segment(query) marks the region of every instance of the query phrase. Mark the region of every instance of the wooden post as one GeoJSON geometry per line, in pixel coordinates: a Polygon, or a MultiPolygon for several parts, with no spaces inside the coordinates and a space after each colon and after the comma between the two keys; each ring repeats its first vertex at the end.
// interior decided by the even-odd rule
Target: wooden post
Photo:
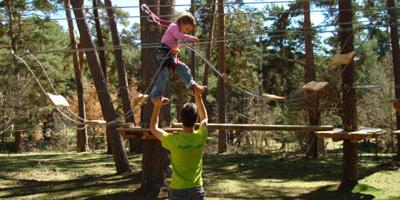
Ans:
{"type": "Polygon", "coordinates": [[[15,134],[15,152],[17,153],[21,153],[21,148],[22,132],[20,131],[16,131],[15,134]]]}
{"type": "MultiPolygon", "coordinates": [[[[166,153],[158,140],[144,140],[143,143],[142,170],[142,175],[141,190],[152,196],[150,199],[155,199],[157,196],[160,189],[164,183],[166,177],[165,168],[166,163],[165,161],[166,153]]],[[[142,84],[142,88],[146,88],[150,83],[150,81],[156,72],[159,65],[155,59],[155,48],[142,48],[141,53],[142,84]]],[[[160,28],[148,21],[147,18],[140,18],[141,34],[141,42],[145,44],[148,43],[158,43],[160,40],[160,28]]],[[[152,102],[144,105],[141,111],[141,119],[142,127],[149,127],[153,108],[152,102]]],[[[147,4],[153,13],[159,16],[159,0],[140,0],[140,5],[147,4]]],[[[144,16],[147,14],[141,10],[139,15],[144,16]]]]}
{"type": "MultiPolygon", "coordinates": [[[[224,6],[224,0],[218,0],[218,36],[221,41],[219,42],[218,47],[219,56],[218,57],[218,64],[220,73],[225,73],[226,69],[225,62],[225,42],[223,41],[225,38],[225,33],[224,29],[225,25],[224,6]]],[[[217,102],[218,108],[218,123],[226,123],[226,98],[225,83],[223,79],[219,77],[217,90],[218,92],[217,102]]],[[[218,153],[222,153],[227,151],[227,134],[225,130],[220,130],[218,140],[218,153]]]]}
{"type": "MultiPolygon", "coordinates": [[[[398,33],[397,16],[397,8],[395,0],[387,0],[387,4],[388,10],[390,17],[390,30],[391,38],[392,52],[393,62],[395,91],[395,95],[396,99],[400,99],[400,58],[399,37],[398,33]]],[[[400,111],[396,111],[396,120],[397,130],[400,130],[400,111]]],[[[400,158],[400,134],[397,134],[397,157],[400,158]]]]}
{"type": "MultiPolygon", "coordinates": [[[[313,44],[312,40],[313,38],[313,34],[311,29],[310,8],[310,0],[304,0],[303,4],[304,8],[304,19],[305,41],[305,58],[306,62],[305,69],[305,83],[316,80],[315,64],[314,61],[313,44]]],[[[319,100],[318,95],[311,92],[307,92],[306,95],[311,95],[307,97],[307,109],[309,117],[309,125],[319,125],[320,123],[319,100]]],[[[314,159],[318,157],[318,144],[319,140],[314,132],[308,135],[308,146],[307,157],[311,156],[314,159]]]]}
{"type": "MultiPolygon", "coordinates": [[[[355,72],[353,62],[347,65],[343,65],[344,69],[342,73],[342,84],[343,108],[344,108],[342,117],[343,121],[343,129],[347,132],[355,131],[357,129],[356,118],[357,109],[356,106],[356,92],[354,87],[355,77],[355,72]]],[[[342,181],[339,190],[350,192],[357,183],[357,143],[347,139],[343,142],[343,168],[342,181]]],[[[351,53],[354,49],[354,40],[352,20],[353,19],[352,6],[352,0],[339,0],[339,13],[340,33],[339,33],[341,49],[341,54],[351,53]]]]}

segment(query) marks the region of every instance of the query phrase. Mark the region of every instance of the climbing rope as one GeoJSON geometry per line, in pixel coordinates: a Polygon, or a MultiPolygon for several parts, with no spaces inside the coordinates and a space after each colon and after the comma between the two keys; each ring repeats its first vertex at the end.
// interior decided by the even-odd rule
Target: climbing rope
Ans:
{"type": "MultiPolygon", "coordinates": [[[[48,96],[46,91],[43,86],[40,82],[36,75],[32,69],[27,63],[24,59],[15,54],[16,53],[12,51],[12,55],[16,58],[22,63],[25,65],[28,70],[32,75],[35,80],[43,93],[47,96],[48,96]]],[[[83,125],[85,124],[81,122],[74,119],[73,119],[63,112],[57,105],[53,104],[54,105],[56,110],[65,118],[72,122],[78,124],[83,125]]]]}
{"type": "MultiPolygon", "coordinates": [[[[200,52],[194,47],[186,43],[182,43],[182,45],[192,51],[205,61],[208,65],[217,75],[234,88],[241,92],[246,94],[254,98],[270,101],[264,97],[249,90],[233,82],[233,80],[226,74],[219,71],[210,61],[205,55],[200,52]]],[[[164,28],[169,27],[165,24],[172,22],[167,20],[162,20],[156,15],[152,12],[146,4],[142,4],[141,8],[148,16],[148,21],[154,23],[155,23],[164,28]]],[[[162,67],[171,52],[170,51],[160,64],[157,71],[153,76],[149,84],[143,94],[147,95],[150,91],[151,87],[155,82],[158,76],[162,69],[162,67]]],[[[43,93],[47,96],[47,92],[41,84],[37,77],[33,71],[24,59],[16,55],[15,52],[11,52],[15,57],[24,64],[33,76],[43,93]]],[[[28,56],[29,54],[40,66],[45,75],[47,80],[55,93],[58,94],[46,71],[43,66],[36,57],[28,52],[28,56]]],[[[56,110],[64,117],[68,120],[77,124],[86,125],[80,121],[73,119],[66,114],[56,105],[55,106],[56,110]]],[[[288,100],[285,102],[292,102],[302,100],[310,97],[311,96],[316,95],[316,93],[311,93],[304,96],[295,98],[290,98],[294,95],[287,96],[288,100]]],[[[133,110],[142,102],[140,98],[139,100],[132,105],[132,109],[123,115],[124,118],[129,117],[133,115],[133,110]]],[[[105,123],[108,126],[117,124],[121,122],[121,117],[117,117],[117,118],[113,120],[105,123]]],[[[80,120],[84,120],[70,110],[68,111],[75,117],[80,120]]],[[[367,35],[359,46],[361,47],[366,41],[369,36],[367,35]]],[[[346,70],[349,65],[350,64],[346,64],[340,72],[340,74],[345,70],[346,70]]],[[[345,45],[346,45],[350,39],[350,35],[346,40],[345,45]]]]}

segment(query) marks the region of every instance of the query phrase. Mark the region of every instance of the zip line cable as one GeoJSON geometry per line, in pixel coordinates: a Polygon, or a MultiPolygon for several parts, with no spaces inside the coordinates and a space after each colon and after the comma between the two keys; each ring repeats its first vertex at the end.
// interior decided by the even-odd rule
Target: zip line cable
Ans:
{"type": "MultiPolygon", "coordinates": [[[[222,78],[224,78],[224,74],[223,74],[216,69],[215,65],[211,64],[209,60],[201,53],[195,48],[183,42],[183,46],[193,51],[201,58],[205,61],[216,74],[222,78]]],[[[26,66],[35,79],[41,90],[47,95],[46,91],[43,87],[33,71],[26,62],[25,60],[18,56],[17,56],[14,51],[12,54],[26,66]]],[[[266,100],[265,98],[259,95],[249,91],[242,87],[235,84],[231,84],[233,87],[240,91],[253,97],[261,99],[266,100]]],[[[55,106],[57,111],[64,117],[70,121],[75,122],[73,123],[84,125],[84,123],[75,120],[71,118],[58,108],[58,106],[55,106]]],[[[159,69],[153,77],[145,91],[144,94],[148,93],[154,81],[158,75],[160,71],[161,67],[159,65],[159,69]]],[[[34,58],[36,62],[38,62],[45,74],[53,90],[56,92],[56,91],[43,67],[37,59],[32,55],[28,52],[28,54],[34,58]]],[[[120,117],[117,118],[105,124],[110,125],[115,124],[120,122],[120,117]]],[[[131,110],[123,115],[125,117],[133,114],[132,110],[131,110]]],[[[349,65],[348,63],[342,70],[340,73],[342,73],[349,65]]],[[[365,43],[367,36],[363,42],[359,45],[361,46],[365,43]]],[[[287,102],[294,101],[295,98],[285,101],[287,102]]],[[[162,66],[166,59],[165,58],[161,64],[161,66],[162,66]]],[[[306,95],[305,97],[301,97],[301,99],[304,99],[308,97],[306,95]]],[[[225,42],[229,40],[223,40],[220,42],[225,42]]],[[[345,44],[349,41],[350,35],[349,37],[345,44]]],[[[97,48],[95,48],[95,50],[100,50],[97,48]]],[[[134,108],[137,106],[135,105],[132,107],[134,108]]],[[[140,101],[136,101],[137,104],[140,101]]],[[[143,45],[142,48],[144,47],[143,45]]]]}
{"type": "MultiPolygon", "coordinates": [[[[19,60],[19,61],[25,65],[28,70],[32,75],[35,80],[43,93],[47,96],[47,92],[46,91],[40,82],[36,75],[32,69],[23,58],[20,57],[14,53],[13,52],[13,56],[19,60]]],[[[57,105],[54,105],[56,110],[64,117],[70,121],[77,124],[83,125],[85,124],[81,122],[73,119],[71,118],[60,109],[59,108],[57,105]]]]}
{"type": "MultiPolygon", "coordinates": [[[[265,1],[243,2],[233,2],[223,3],[221,4],[223,5],[228,6],[235,6],[254,5],[269,4],[273,5],[278,4],[289,4],[298,2],[302,2],[304,1],[299,1],[291,0],[293,1],[285,0],[272,0],[270,1],[265,1]]],[[[220,3],[207,3],[205,4],[185,4],[163,5],[148,5],[149,8],[176,7],[188,7],[193,6],[197,7],[208,6],[216,6],[221,5],[220,3]]],[[[109,7],[105,6],[89,7],[82,7],[82,9],[88,10],[97,9],[121,9],[125,8],[130,9],[136,9],[141,7],[138,5],[129,5],[127,6],[115,6],[109,7]]],[[[51,12],[64,11],[67,9],[63,8],[53,8],[45,10],[29,7],[31,8],[23,9],[17,8],[12,10],[19,12],[25,11],[30,12],[40,11],[45,12],[51,12]]],[[[329,2],[329,0],[318,0],[318,2],[329,2]]],[[[81,9],[81,8],[69,8],[72,10],[76,10],[81,9]]]]}
{"type": "MultiPolygon", "coordinates": [[[[110,17],[106,16],[92,17],[83,17],[79,18],[73,17],[70,19],[74,20],[91,19],[89,20],[100,19],[129,19],[142,18],[146,18],[149,16],[133,15],[130,15],[126,16],[118,16],[110,17]]],[[[212,16],[217,15],[215,16],[223,15],[227,16],[234,15],[258,15],[265,14],[265,12],[231,12],[229,13],[205,13],[201,15],[204,16],[212,16]]],[[[34,15],[38,18],[24,18],[19,21],[25,22],[46,21],[59,21],[70,20],[67,18],[63,17],[57,18],[53,18],[45,16],[41,19],[38,15],[34,15]]],[[[334,11],[345,11],[347,10],[357,12],[373,10],[380,11],[385,11],[389,8],[368,8],[363,10],[347,9],[334,9],[334,11]]],[[[300,10],[298,11],[270,11],[271,14],[276,14],[297,13],[304,13],[304,12],[300,10]]],[[[331,11],[331,9],[320,9],[316,10],[312,10],[309,12],[316,13],[323,13],[321,12],[331,11]]],[[[166,17],[174,17],[177,15],[160,15],[159,17],[163,18],[166,17]]],[[[4,20],[0,20],[0,22],[6,23],[10,21],[7,19],[2,19],[4,20]]],[[[30,15],[26,15],[24,16],[28,16],[30,15]]]]}
{"type": "MultiPolygon", "coordinates": [[[[28,55],[36,61],[40,67],[43,73],[44,73],[47,80],[47,81],[51,87],[54,93],[57,95],[59,94],[55,88],[54,84],[52,82],[49,77],[47,72],[42,64],[34,55],[30,54],[28,50],[27,51],[28,55]]],[[[79,117],[81,116],[77,115],[68,108],[67,107],[67,111],[75,117],[80,120],[84,121],[86,119],[79,117]]]]}
{"type": "MultiPolygon", "coordinates": [[[[38,54],[61,53],[70,53],[79,52],[104,50],[125,49],[129,49],[141,47],[142,48],[156,48],[162,43],[158,42],[153,43],[143,43],[145,44],[138,43],[134,43],[134,45],[124,45],[107,47],[83,48],[73,50],[71,49],[46,50],[30,51],[30,54],[38,54]]],[[[210,38],[203,39],[195,44],[204,44],[225,42],[246,41],[256,41],[258,38],[250,37],[238,38],[226,39],[222,39],[218,37],[214,37],[209,40],[210,38]],[[218,40],[212,40],[216,38],[218,40]]],[[[359,30],[367,30],[370,28],[386,27],[386,23],[382,25],[366,26],[355,27],[350,29],[334,30],[330,30],[320,31],[317,33],[337,33],[338,31],[359,30]]],[[[265,33],[283,33],[279,35],[271,35],[263,38],[279,38],[287,35],[287,33],[304,33],[304,30],[298,29],[300,30],[290,29],[289,30],[275,31],[268,31],[265,33]]],[[[12,53],[6,52],[2,52],[0,55],[9,55],[12,53]]],[[[25,52],[21,52],[20,55],[28,54],[25,52]]]]}

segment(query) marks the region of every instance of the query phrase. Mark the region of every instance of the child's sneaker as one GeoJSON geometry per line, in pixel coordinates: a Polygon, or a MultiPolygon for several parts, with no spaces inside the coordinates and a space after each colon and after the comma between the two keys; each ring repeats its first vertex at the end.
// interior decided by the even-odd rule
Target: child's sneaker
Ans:
{"type": "Polygon", "coordinates": [[[149,98],[150,97],[146,94],[139,94],[138,97],[138,103],[139,107],[147,103],[147,102],[149,98]]]}
{"type": "Polygon", "coordinates": [[[156,98],[152,99],[153,105],[157,99],[161,98],[161,101],[163,106],[169,104],[170,102],[170,100],[168,98],[164,97],[158,97],[160,98],[156,98]]]}

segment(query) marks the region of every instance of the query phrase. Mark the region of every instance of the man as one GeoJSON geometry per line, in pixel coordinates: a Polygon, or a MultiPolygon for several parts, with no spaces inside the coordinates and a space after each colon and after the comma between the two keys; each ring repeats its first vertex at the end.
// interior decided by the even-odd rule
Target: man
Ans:
{"type": "Polygon", "coordinates": [[[162,146],[171,152],[172,174],[172,182],[170,186],[171,190],[169,195],[170,200],[200,200],[205,199],[205,193],[203,189],[202,172],[202,158],[208,133],[207,129],[208,117],[202,98],[203,89],[194,88],[195,104],[191,103],[186,103],[183,107],[180,113],[183,125],[183,131],[177,134],[168,133],[158,127],[159,119],[159,115],[161,107],[168,104],[169,100],[166,98],[157,98],[154,102],[154,108],[152,116],[150,128],[153,135],[161,141],[162,146]],[[194,130],[194,126],[199,116],[200,122],[199,130],[194,130]]]}

